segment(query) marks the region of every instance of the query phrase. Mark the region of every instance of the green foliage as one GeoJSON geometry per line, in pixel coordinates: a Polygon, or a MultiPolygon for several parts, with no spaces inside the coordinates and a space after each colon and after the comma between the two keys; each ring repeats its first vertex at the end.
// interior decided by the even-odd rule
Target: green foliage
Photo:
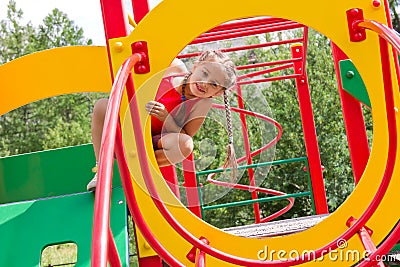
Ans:
{"type": "MultiPolygon", "coordinates": [[[[0,117],[0,156],[4,156],[86,143],[90,142],[90,125],[92,108],[96,100],[105,94],[95,94],[84,93],[60,96],[31,103],[10,112],[0,117]]],[[[0,22],[0,47],[1,51],[0,58],[2,64],[14,59],[33,52],[55,47],[71,45],[89,45],[93,41],[84,39],[83,30],[75,25],[73,21],[69,20],[66,14],[56,9],[46,16],[42,24],[36,28],[30,23],[22,24],[23,11],[18,9],[14,0],[10,0],[8,6],[7,19],[0,22]]]]}
{"type": "MultiPolygon", "coordinates": [[[[331,50],[330,40],[311,29],[309,35],[307,62],[307,71],[316,129],[321,157],[321,161],[324,168],[323,172],[329,210],[333,211],[344,201],[354,188],[353,177],[341,108],[331,50]]],[[[282,125],[283,131],[282,137],[274,149],[274,160],[282,160],[306,156],[301,119],[296,86],[294,80],[283,80],[263,84],[258,86],[242,86],[247,108],[270,116],[282,125]],[[267,105],[261,105],[262,98],[267,101],[267,105]],[[256,94],[257,90],[262,92],[263,98],[256,94]]],[[[257,168],[255,176],[257,185],[287,193],[297,193],[309,190],[307,174],[304,170],[304,163],[297,163],[283,164],[278,166],[257,168]]],[[[253,205],[237,207],[216,209],[205,211],[205,220],[218,227],[224,227],[254,223],[253,205]]],[[[248,64],[248,59],[255,59],[259,62],[267,62],[292,58],[289,46],[279,46],[268,49],[260,49],[232,55],[238,65],[248,64]]],[[[209,170],[216,166],[220,166],[225,154],[224,147],[226,143],[226,131],[216,124],[212,125],[206,122],[194,140],[213,136],[221,142],[215,140],[216,150],[216,164],[211,165],[209,170]]],[[[227,192],[215,189],[207,182],[205,177],[200,177],[204,194],[218,194],[222,196],[207,205],[213,205],[251,199],[250,193],[238,190],[231,190],[227,192]]],[[[254,144],[252,151],[271,138],[271,134],[276,135],[276,130],[260,130],[263,124],[257,119],[248,117],[248,122],[250,142],[254,144]]],[[[313,214],[311,199],[307,197],[296,198],[294,207],[280,218],[290,218],[313,214]]],[[[268,216],[286,206],[288,201],[283,200],[259,204],[262,217],[268,216]]],[[[261,37],[265,40],[281,40],[289,37],[299,37],[299,32],[293,31],[286,36],[281,33],[249,38],[248,43],[259,43],[261,37]]],[[[373,133],[370,112],[365,109],[365,116],[366,126],[369,136],[373,133]]],[[[291,69],[269,74],[263,77],[270,77],[286,74],[294,74],[291,69]]],[[[238,183],[249,184],[249,179],[247,173],[243,173],[243,177],[238,183]]],[[[239,152],[243,149],[240,139],[236,146],[239,152]]],[[[227,178],[217,176],[217,180],[223,180],[227,178]]],[[[259,198],[265,197],[265,194],[258,193],[259,198]]],[[[263,161],[262,159],[255,158],[254,162],[263,161]]],[[[238,105],[235,101],[231,101],[232,106],[238,105]]],[[[204,201],[208,196],[202,196],[204,201]]],[[[243,70],[241,74],[247,73],[243,70]]]]}
{"type": "Polygon", "coordinates": [[[7,15],[7,19],[0,21],[0,64],[5,63],[14,59],[32,52],[33,51],[30,44],[29,40],[31,35],[34,34],[34,28],[31,23],[25,25],[21,25],[21,20],[23,16],[23,10],[17,9],[15,1],[11,0],[8,5],[7,15]]]}
{"type": "MultiPolygon", "coordinates": [[[[334,211],[353,190],[353,178],[336,81],[329,39],[310,29],[307,59],[307,70],[322,164],[325,168],[323,173],[328,202],[329,210],[334,211]]],[[[103,94],[76,94],[42,100],[20,108],[0,117],[0,156],[9,155],[83,143],[90,142],[90,123],[91,109],[94,103],[103,94]]],[[[245,108],[272,117],[283,126],[283,135],[279,142],[271,150],[253,159],[253,163],[306,156],[303,138],[303,132],[297,96],[297,89],[293,79],[243,87],[245,108]]],[[[82,29],[78,27],[60,10],[56,9],[46,16],[41,25],[34,27],[30,22],[24,25],[21,21],[23,12],[17,9],[15,1],[9,0],[7,20],[0,21],[0,60],[1,64],[30,53],[48,48],[71,45],[91,45],[91,41],[84,38],[82,29]]],[[[214,169],[220,167],[224,161],[228,139],[225,127],[224,111],[220,110],[206,120],[202,128],[194,138],[196,147],[194,151],[198,170],[214,169]]],[[[288,193],[296,193],[308,190],[307,173],[303,171],[304,163],[292,163],[269,167],[260,167],[255,170],[256,185],[288,193]]],[[[205,212],[205,221],[219,227],[225,227],[246,224],[254,222],[253,209],[252,205],[231,208],[213,209],[205,212]]],[[[289,46],[274,46],[267,49],[231,53],[231,56],[238,65],[279,60],[291,58],[289,46]]],[[[202,184],[203,201],[208,205],[212,205],[250,199],[252,194],[244,191],[223,189],[209,184],[204,175],[198,178],[202,184]]],[[[252,152],[272,139],[277,133],[276,129],[258,119],[247,117],[252,152]]],[[[283,218],[304,216],[312,213],[312,204],[309,198],[304,197],[296,199],[295,205],[283,218]]],[[[261,216],[265,217],[288,205],[286,200],[260,203],[261,216]]],[[[239,158],[244,155],[244,144],[238,115],[234,113],[236,151],[239,158]]],[[[245,41],[250,45],[262,41],[281,40],[287,37],[282,32],[249,38],[245,41]]],[[[365,110],[366,126],[369,138],[372,134],[372,125],[370,112],[365,110]]],[[[394,25],[398,25],[398,17],[395,11],[398,1],[390,1],[394,25]]],[[[262,76],[269,77],[285,74],[293,74],[289,69],[262,76]]],[[[240,183],[249,185],[249,174],[243,171],[240,183]]],[[[218,180],[229,181],[229,172],[215,176],[218,180]]],[[[231,106],[238,106],[237,100],[231,96],[231,106]]],[[[299,32],[293,31],[287,34],[297,37],[299,32]]],[[[233,46],[233,41],[227,41],[225,47],[233,46]]],[[[240,75],[246,74],[248,70],[241,70],[240,75]]],[[[258,197],[266,197],[260,193],[258,197]]]]}
{"type": "Polygon", "coordinates": [[[393,28],[398,32],[400,32],[400,20],[399,15],[397,11],[398,5],[399,7],[400,1],[398,0],[391,0],[387,1],[389,2],[390,15],[391,17],[393,28]]]}

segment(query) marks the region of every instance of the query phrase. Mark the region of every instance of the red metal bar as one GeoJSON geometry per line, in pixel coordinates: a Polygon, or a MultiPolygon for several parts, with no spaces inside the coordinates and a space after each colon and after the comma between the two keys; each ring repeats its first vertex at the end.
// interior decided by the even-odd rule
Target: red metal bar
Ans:
{"type": "Polygon", "coordinates": [[[277,65],[290,63],[291,65],[293,62],[302,61],[302,58],[293,58],[291,59],[280,60],[267,62],[244,65],[239,66],[235,69],[239,70],[243,70],[246,69],[264,67],[277,65]]]}
{"type": "Polygon", "coordinates": [[[259,29],[253,30],[243,31],[232,33],[225,34],[221,34],[216,36],[208,37],[199,37],[194,40],[191,44],[196,44],[221,40],[229,39],[253,35],[270,32],[300,28],[298,23],[292,23],[290,24],[281,26],[271,27],[263,27],[259,29]]]}
{"type": "Polygon", "coordinates": [[[343,113],[345,129],[346,129],[351,162],[353,167],[353,172],[355,184],[357,184],[361,177],[364,171],[369,158],[370,153],[367,135],[366,132],[362,106],[358,101],[344,90],[341,81],[339,66],[339,61],[348,59],[344,52],[333,43],[331,43],[334,62],[335,66],[339,92],[343,113]]]}
{"type": "MultiPolygon", "coordinates": [[[[246,119],[245,115],[243,113],[239,113],[240,116],[242,132],[244,147],[246,153],[247,163],[249,165],[253,163],[251,155],[251,151],[249,138],[246,119]]],[[[261,219],[260,209],[259,207],[259,203],[255,202],[253,205],[254,213],[255,223],[260,223],[261,219]]],[[[240,109],[244,109],[244,102],[242,96],[242,92],[241,87],[239,84],[237,87],[237,92],[238,106],[240,109]]],[[[254,187],[256,185],[254,175],[254,170],[251,168],[247,170],[249,178],[249,181],[250,185],[254,187]]],[[[257,193],[258,192],[255,191],[251,192],[252,198],[253,199],[258,199],[257,193]]]]}
{"type": "MultiPolygon", "coordinates": [[[[258,25],[244,25],[246,26],[230,29],[221,30],[215,31],[209,31],[204,33],[199,36],[199,38],[203,38],[216,36],[224,34],[229,34],[241,32],[246,31],[250,31],[258,29],[266,29],[278,27],[283,27],[287,25],[291,25],[296,22],[286,21],[284,22],[279,22],[266,24],[258,25]]],[[[303,26],[297,23],[298,28],[302,27],[303,26]]]]}
{"type": "Polygon", "coordinates": [[[123,5],[123,0],[115,0],[117,1],[109,0],[100,0],[102,13],[103,22],[108,56],[111,76],[112,80],[114,79],[113,72],[112,63],[109,44],[107,40],[111,39],[126,36],[128,33],[128,18],[124,10],[123,5]]]}
{"type": "MultiPolygon", "coordinates": [[[[365,255],[369,255],[372,253],[376,251],[376,247],[371,238],[372,231],[371,231],[365,227],[362,227],[357,233],[362,243],[367,254],[365,255]]],[[[351,226],[357,220],[353,217],[350,217],[350,218],[346,223],[347,226],[351,226]]],[[[373,266],[380,267],[385,267],[385,266],[382,261],[375,261],[373,264],[373,266]]]]}
{"type": "MultiPolygon", "coordinates": [[[[279,41],[269,42],[258,44],[245,45],[232,47],[228,48],[224,48],[220,49],[223,53],[245,50],[254,49],[278,45],[294,43],[298,43],[303,41],[303,38],[293,38],[295,39],[291,39],[279,41]]],[[[199,56],[202,52],[192,52],[194,53],[181,54],[177,56],[177,57],[181,59],[183,58],[187,58],[199,56]]]]}
{"type": "MultiPolygon", "coordinates": [[[[277,196],[282,196],[287,194],[276,190],[258,187],[256,186],[251,186],[239,184],[235,184],[221,181],[215,180],[212,178],[216,175],[214,174],[216,173],[212,174],[207,177],[207,181],[211,183],[216,185],[243,190],[251,192],[257,192],[274,195],[277,196]]],[[[293,207],[295,199],[291,197],[288,197],[289,204],[285,207],[277,212],[274,213],[260,220],[262,223],[270,221],[276,218],[285,213],[293,207]]]]}
{"type": "Polygon", "coordinates": [[[106,267],[107,263],[107,253],[109,242],[109,229],[110,207],[112,183],[113,163],[115,138],[116,132],[116,126],[118,123],[118,113],[120,106],[120,100],[122,97],[122,90],[115,90],[115,88],[124,87],[126,80],[124,74],[130,72],[129,68],[141,60],[141,54],[133,54],[123,65],[119,72],[117,73],[116,78],[109,100],[109,104],[107,107],[106,115],[104,123],[104,133],[102,139],[99,160],[98,178],[95,197],[92,248],[92,267],[106,267]],[[103,164],[110,162],[112,164],[103,164]]]}
{"type": "Polygon", "coordinates": [[[308,27],[304,27],[303,30],[303,39],[302,46],[303,44],[303,49],[302,60],[303,58],[302,65],[302,75],[305,76],[306,76],[306,65],[307,59],[306,61],[307,56],[308,38],[308,27]]]}
{"type": "Polygon", "coordinates": [[[142,19],[149,11],[149,5],[148,0],[132,0],[132,5],[134,17],[135,22],[138,23],[142,20],[142,19]]]}
{"type": "MultiPolygon", "coordinates": [[[[154,236],[141,214],[138,206],[133,188],[130,171],[127,164],[123,145],[121,129],[118,124],[116,135],[116,140],[115,153],[121,178],[122,183],[126,198],[128,208],[135,224],[146,239],[146,240],[152,248],[159,255],[171,266],[175,266],[184,267],[184,265],[175,259],[159,242],[154,236]]],[[[146,256],[146,259],[140,258],[139,261],[145,264],[143,266],[155,266],[153,267],[161,266],[161,259],[155,256],[150,258],[146,256]]]]}
{"type": "Polygon", "coordinates": [[[113,236],[110,226],[108,229],[108,259],[110,266],[111,267],[122,267],[122,265],[119,257],[118,252],[113,236]]]}
{"type": "Polygon", "coordinates": [[[297,78],[301,77],[301,74],[293,74],[289,75],[273,77],[258,79],[248,80],[244,81],[240,81],[236,84],[240,85],[256,83],[270,82],[273,81],[289,79],[297,78]]]}
{"type": "MultiPolygon", "coordinates": [[[[193,245],[210,255],[224,261],[239,265],[259,267],[257,266],[291,266],[316,259],[337,248],[338,248],[338,239],[343,239],[347,240],[357,232],[373,214],[379,205],[388,187],[394,168],[397,145],[397,132],[395,127],[395,119],[393,107],[393,95],[388,100],[387,111],[390,115],[388,129],[389,127],[389,155],[384,175],[377,192],[374,196],[372,201],[367,208],[358,221],[341,235],[330,243],[304,256],[288,259],[284,262],[280,261],[259,261],[245,258],[237,257],[214,248],[200,241],[183,227],[172,215],[160,198],[154,184],[151,175],[145,146],[143,140],[144,140],[139,116],[132,116],[132,124],[134,128],[135,141],[137,146],[138,155],[144,180],[154,203],[165,219],[178,234],[193,245]]],[[[137,114],[137,100],[134,94],[131,100],[131,114],[137,114]]]]}
{"type": "MultiPolygon", "coordinates": [[[[296,82],[298,93],[298,97],[303,128],[305,145],[307,153],[309,164],[311,180],[311,184],[313,189],[314,200],[317,214],[324,214],[329,212],[328,209],[324,184],[319,150],[315,126],[311,100],[308,84],[307,76],[301,76],[296,78],[296,82]]],[[[300,57],[303,53],[303,46],[296,46],[291,48],[293,57],[300,57]]],[[[302,75],[302,66],[301,62],[295,62],[295,73],[302,75]]]]}
{"type": "MultiPolygon", "coordinates": [[[[380,46],[382,69],[385,93],[386,111],[388,123],[389,139],[387,164],[382,182],[379,187],[374,199],[379,197],[376,195],[383,196],[390,181],[391,176],[392,176],[396,159],[396,155],[398,147],[397,139],[398,131],[397,133],[396,116],[394,109],[394,93],[391,74],[391,68],[388,43],[387,45],[386,40],[394,47],[400,47],[400,38],[387,39],[380,36],[379,40],[380,46]],[[395,41],[397,44],[395,45],[390,42],[395,41]]],[[[376,251],[369,255],[359,266],[368,266],[380,255],[386,254],[400,238],[400,224],[398,222],[395,228],[376,251]]],[[[366,211],[366,213],[372,210],[371,204],[366,211]]],[[[400,50],[396,48],[396,52],[400,52],[400,50]]],[[[376,24],[379,28],[379,24],[376,24]]]]}
{"type": "Polygon", "coordinates": [[[202,217],[201,213],[200,200],[197,183],[196,172],[194,161],[193,153],[191,153],[182,163],[183,170],[184,174],[184,184],[186,192],[187,205],[189,210],[193,213],[200,218],[202,217]]]}
{"type": "Polygon", "coordinates": [[[359,21],[355,21],[353,25],[354,28],[363,28],[371,30],[375,32],[382,38],[392,45],[394,49],[398,52],[400,52],[400,38],[393,29],[391,29],[387,26],[380,23],[376,21],[370,20],[361,20],[359,21]]]}
{"type": "MultiPolygon", "coordinates": [[[[195,267],[205,267],[206,265],[206,253],[204,251],[200,250],[199,249],[196,259],[195,263],[195,267]]],[[[208,246],[209,242],[206,238],[202,237],[200,237],[200,241],[201,241],[208,246]]]]}
{"type": "Polygon", "coordinates": [[[270,73],[281,70],[287,69],[293,67],[293,64],[291,63],[287,63],[289,64],[285,64],[267,69],[253,72],[249,73],[247,73],[238,77],[238,80],[240,80],[257,76],[265,74],[270,73]]]}
{"type": "Polygon", "coordinates": [[[166,166],[160,167],[160,170],[169,187],[173,193],[178,197],[176,198],[180,198],[180,195],[178,181],[175,166],[171,165],[170,166],[166,166]]]}
{"type": "MultiPolygon", "coordinates": [[[[397,77],[400,77],[399,56],[398,58],[400,52],[398,51],[393,47],[392,49],[393,57],[394,57],[396,73],[397,77]]],[[[384,2],[386,18],[387,23],[389,27],[389,28],[393,29],[393,27],[391,19],[389,4],[389,1],[387,0],[383,0],[384,2]]],[[[399,91],[400,93],[400,79],[398,78],[397,80],[398,84],[399,91]]]]}
{"type": "Polygon", "coordinates": [[[209,32],[230,29],[234,29],[246,26],[262,25],[275,23],[280,22],[293,22],[284,19],[272,17],[256,17],[252,18],[249,18],[232,21],[224,23],[210,30],[209,31],[209,32]]]}
{"type": "MultiPolygon", "coordinates": [[[[246,115],[255,116],[253,117],[259,118],[265,121],[267,121],[271,123],[277,128],[278,132],[276,137],[269,142],[269,143],[253,152],[251,152],[250,156],[253,157],[259,154],[263,151],[269,148],[273,145],[277,143],[281,137],[283,132],[282,127],[278,122],[269,117],[262,114],[251,111],[246,110],[234,107],[230,107],[232,111],[242,113],[246,115]]],[[[214,104],[212,106],[213,108],[224,109],[224,105],[214,104]]],[[[243,156],[242,158],[236,159],[238,163],[242,162],[247,159],[247,156],[243,156]]]]}

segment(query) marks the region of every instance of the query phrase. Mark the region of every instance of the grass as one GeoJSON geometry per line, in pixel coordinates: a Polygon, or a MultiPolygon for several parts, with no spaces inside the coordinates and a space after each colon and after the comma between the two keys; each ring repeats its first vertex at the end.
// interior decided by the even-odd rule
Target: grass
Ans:
{"type": "MultiPolygon", "coordinates": [[[[75,266],[77,259],[77,254],[79,251],[79,249],[75,243],[66,243],[62,244],[58,244],[46,247],[42,253],[40,267],[71,267],[75,266]]],[[[136,250],[136,245],[134,236],[133,223],[131,218],[129,215],[128,220],[129,246],[129,267],[138,267],[138,262],[136,250]]]]}

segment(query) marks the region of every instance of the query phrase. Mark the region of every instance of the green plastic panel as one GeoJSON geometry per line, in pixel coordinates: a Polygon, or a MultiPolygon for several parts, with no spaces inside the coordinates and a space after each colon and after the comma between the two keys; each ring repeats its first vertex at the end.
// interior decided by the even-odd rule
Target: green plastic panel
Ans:
{"type": "Polygon", "coordinates": [[[343,60],[339,61],[339,66],[343,89],[359,101],[367,106],[371,109],[371,103],[364,83],[359,73],[352,62],[348,59],[349,60],[343,60]]]}
{"type": "MultiPolygon", "coordinates": [[[[95,164],[93,148],[91,144],[63,148],[32,153],[0,158],[0,204],[57,196],[82,192],[85,192],[87,183],[93,178],[92,168],[95,164]]],[[[113,185],[117,186],[121,185],[117,164],[115,162],[114,167],[114,172],[113,185]]]]}
{"type": "MultiPolygon", "coordinates": [[[[88,192],[64,196],[0,205],[0,266],[31,267],[39,267],[42,250],[47,246],[56,244],[69,243],[74,242],[77,246],[77,259],[76,267],[83,266],[90,266],[92,231],[94,199],[94,193],[88,192]]],[[[127,210],[123,191],[121,187],[115,187],[112,192],[111,209],[111,226],[121,261],[122,266],[128,266],[129,259],[128,248],[127,217],[127,210]]]]}

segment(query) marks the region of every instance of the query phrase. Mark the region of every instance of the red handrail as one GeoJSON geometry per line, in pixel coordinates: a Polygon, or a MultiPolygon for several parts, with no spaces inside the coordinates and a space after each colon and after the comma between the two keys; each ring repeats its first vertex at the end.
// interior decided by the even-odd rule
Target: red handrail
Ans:
{"type": "MultiPolygon", "coordinates": [[[[394,115],[393,102],[393,96],[386,92],[391,90],[385,87],[385,96],[387,99],[387,106],[389,137],[389,144],[388,159],[382,181],[372,201],[359,219],[347,230],[337,238],[326,245],[304,256],[289,259],[285,262],[277,261],[260,261],[247,259],[231,255],[205,244],[200,241],[183,227],[172,215],[161,200],[156,189],[150,173],[145,147],[143,141],[143,133],[140,125],[140,118],[137,116],[132,116],[135,138],[140,162],[145,183],[149,191],[153,201],[163,216],[169,223],[180,235],[197,248],[204,251],[210,255],[224,261],[239,265],[250,266],[290,266],[316,259],[334,249],[338,248],[337,240],[342,239],[347,240],[355,234],[363,227],[378,207],[387,189],[394,170],[395,159],[397,147],[397,131],[395,127],[396,119],[394,115]]],[[[137,102],[135,94],[132,98],[132,105],[137,108],[137,102]]]]}
{"type": "Polygon", "coordinates": [[[382,38],[392,45],[399,54],[400,52],[400,38],[393,29],[390,29],[389,27],[378,22],[373,20],[358,20],[353,23],[353,27],[355,28],[359,27],[361,28],[368,29],[375,32],[382,38]]]}
{"type": "MultiPolygon", "coordinates": [[[[257,150],[252,152],[248,156],[253,157],[259,154],[263,151],[269,148],[278,142],[282,135],[283,131],[282,126],[278,122],[271,118],[265,115],[258,113],[238,108],[231,107],[232,111],[262,119],[271,123],[278,129],[278,133],[276,137],[272,139],[269,143],[257,150]]],[[[214,180],[213,177],[217,174],[214,173],[207,176],[207,181],[216,185],[228,187],[253,192],[261,192],[266,194],[281,195],[286,195],[285,193],[275,190],[263,188],[255,186],[247,185],[236,184],[214,180]]],[[[266,222],[276,218],[283,214],[292,208],[294,204],[294,198],[288,198],[289,203],[286,207],[264,218],[259,220],[259,222],[266,222]]],[[[226,108],[222,105],[218,104],[213,104],[214,108],[222,109],[226,108]]],[[[247,156],[244,156],[236,160],[239,163],[247,159],[247,156]]]]}
{"type": "MultiPolygon", "coordinates": [[[[394,112],[393,88],[391,82],[391,78],[384,78],[385,88],[386,110],[388,122],[389,139],[388,152],[388,158],[383,178],[375,196],[361,217],[347,230],[335,240],[305,256],[289,259],[285,262],[275,261],[262,261],[252,260],[234,256],[214,248],[206,244],[199,240],[184,228],[179,223],[172,215],[160,199],[151,176],[139,117],[137,116],[132,116],[136,145],[145,183],[155,204],[163,216],[178,233],[193,245],[212,256],[231,263],[247,266],[290,266],[312,260],[320,257],[329,251],[338,247],[337,240],[342,238],[347,240],[363,227],[378,207],[388,187],[391,178],[393,174],[397,148],[397,139],[396,118],[394,112]]],[[[106,252],[108,245],[107,235],[109,220],[109,206],[111,187],[112,161],[118,121],[118,116],[117,112],[111,113],[119,109],[122,90],[114,90],[114,88],[118,88],[117,84],[122,87],[125,83],[129,75],[130,70],[136,61],[140,61],[140,55],[135,54],[130,57],[117,74],[117,78],[111,95],[106,117],[105,124],[106,133],[103,138],[103,144],[100,155],[101,162],[99,169],[98,193],[96,194],[92,253],[94,266],[106,266],[106,252]],[[118,78],[122,74],[123,79],[118,78]]],[[[381,49],[383,65],[390,64],[388,61],[387,44],[381,40],[381,49]]],[[[400,227],[398,224],[395,229],[395,235],[393,234],[385,242],[389,244],[393,243],[393,237],[399,235],[400,227]]],[[[134,95],[130,106],[132,111],[138,111],[136,95],[134,95]]],[[[376,256],[384,250],[384,245],[381,245],[370,257],[376,256]]],[[[130,203],[135,202],[134,194],[128,196],[130,203]]],[[[363,261],[360,266],[367,266],[371,262],[363,261]]],[[[175,261],[174,265],[183,266],[175,261]]],[[[357,25],[361,26],[362,22],[357,25]]],[[[398,40],[394,40],[399,44],[398,40]]]]}
{"type": "Polygon", "coordinates": [[[104,133],[102,139],[99,160],[98,178],[95,197],[92,248],[92,266],[99,267],[105,267],[107,264],[107,252],[109,244],[109,238],[108,234],[109,228],[110,210],[110,206],[112,183],[114,148],[116,132],[119,116],[120,105],[123,92],[124,91],[118,88],[124,88],[128,75],[135,64],[141,60],[142,56],[139,54],[134,54],[125,61],[118,72],[115,81],[113,85],[108,104],[104,124],[104,133]]]}
{"type": "MultiPolygon", "coordinates": [[[[400,39],[396,32],[387,26],[375,21],[369,20],[362,21],[358,21],[354,22],[353,27],[359,27],[371,30],[375,32],[380,36],[379,40],[382,66],[382,71],[384,78],[385,98],[389,132],[389,148],[386,172],[390,168],[389,172],[393,172],[392,165],[394,166],[396,160],[397,140],[396,115],[394,109],[394,98],[393,93],[394,93],[391,74],[391,67],[388,45],[387,43],[391,44],[398,54],[400,51],[400,39]]],[[[373,265],[378,256],[386,253],[397,243],[400,238],[400,223],[398,222],[390,234],[372,254],[368,255],[359,265],[361,267],[373,265]]],[[[394,60],[396,64],[398,61],[394,60]]],[[[379,189],[377,193],[380,193],[379,189]]]]}

